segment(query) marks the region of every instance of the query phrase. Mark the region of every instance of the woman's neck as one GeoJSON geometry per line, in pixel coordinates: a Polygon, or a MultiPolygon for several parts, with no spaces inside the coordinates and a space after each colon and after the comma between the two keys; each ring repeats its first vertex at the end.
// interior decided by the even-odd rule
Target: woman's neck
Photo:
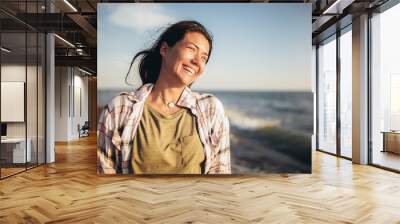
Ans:
{"type": "Polygon", "coordinates": [[[154,102],[161,101],[161,102],[166,101],[175,103],[177,102],[185,87],[186,86],[174,85],[173,85],[161,79],[161,76],[160,78],[156,83],[153,88],[151,93],[150,93],[152,101],[154,102]]]}

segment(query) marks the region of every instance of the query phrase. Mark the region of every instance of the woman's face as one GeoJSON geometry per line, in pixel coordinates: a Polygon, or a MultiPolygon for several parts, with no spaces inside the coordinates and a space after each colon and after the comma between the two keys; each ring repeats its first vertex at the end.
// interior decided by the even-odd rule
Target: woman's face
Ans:
{"type": "Polygon", "coordinates": [[[203,72],[205,68],[208,57],[209,48],[210,48],[208,40],[200,33],[196,32],[190,32],[185,34],[184,38],[180,41],[176,43],[173,47],[169,47],[166,43],[163,43],[160,49],[160,53],[162,56],[162,66],[161,71],[165,70],[168,80],[174,79],[176,81],[187,86],[196,80],[203,72]]]}

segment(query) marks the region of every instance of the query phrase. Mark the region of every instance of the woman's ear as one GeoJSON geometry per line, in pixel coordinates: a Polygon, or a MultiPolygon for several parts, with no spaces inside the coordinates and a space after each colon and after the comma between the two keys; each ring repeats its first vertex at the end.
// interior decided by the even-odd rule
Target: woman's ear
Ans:
{"type": "Polygon", "coordinates": [[[161,44],[160,51],[160,55],[164,57],[165,57],[167,52],[168,46],[169,45],[165,42],[162,42],[161,44]]]}

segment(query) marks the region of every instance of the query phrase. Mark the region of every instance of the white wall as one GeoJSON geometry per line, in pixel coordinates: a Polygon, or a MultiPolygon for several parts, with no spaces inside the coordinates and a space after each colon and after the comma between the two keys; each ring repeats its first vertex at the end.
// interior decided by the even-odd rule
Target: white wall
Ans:
{"type": "MultiPolygon", "coordinates": [[[[36,137],[36,119],[37,121],[36,108],[37,106],[41,107],[43,105],[37,105],[36,92],[36,84],[37,80],[33,79],[30,74],[36,74],[36,66],[29,66],[25,67],[25,65],[18,65],[14,64],[12,65],[8,65],[2,65],[1,70],[1,81],[11,81],[26,82],[25,78],[26,70],[28,74],[27,101],[27,109],[28,135],[32,132],[34,132],[29,130],[34,130],[35,135],[36,137]]],[[[25,122],[7,122],[8,126],[7,129],[7,133],[9,137],[25,137],[25,122]]],[[[7,110],[7,108],[2,108],[2,110],[7,110]]]]}
{"type": "Polygon", "coordinates": [[[56,67],[55,70],[55,128],[55,141],[68,141],[68,116],[69,118],[68,110],[69,106],[68,99],[69,101],[68,90],[70,81],[69,80],[70,78],[68,74],[68,67],[56,67]]]}
{"type": "MultiPolygon", "coordinates": [[[[1,80],[4,81],[20,81],[25,82],[25,76],[26,72],[25,69],[26,69],[25,65],[19,65],[13,64],[15,65],[2,65],[1,68],[1,80]]],[[[7,122],[7,136],[10,137],[25,137],[25,122],[7,122]]],[[[27,67],[29,73],[33,68],[31,65],[27,67]]],[[[1,108],[1,110],[5,110],[7,108],[1,108]]]]}
{"type": "Polygon", "coordinates": [[[75,69],[73,73],[74,73],[74,77],[73,88],[73,93],[74,95],[70,97],[75,102],[71,102],[71,106],[73,105],[71,116],[72,117],[71,122],[71,130],[70,134],[72,139],[79,138],[78,127],[78,123],[81,127],[85,121],[88,121],[88,77],[83,77],[81,72],[75,69]]]}
{"type": "Polygon", "coordinates": [[[76,68],[68,67],[56,67],[56,85],[55,104],[56,128],[55,141],[67,141],[79,138],[78,128],[78,124],[83,125],[88,119],[88,78],[76,68]]]}

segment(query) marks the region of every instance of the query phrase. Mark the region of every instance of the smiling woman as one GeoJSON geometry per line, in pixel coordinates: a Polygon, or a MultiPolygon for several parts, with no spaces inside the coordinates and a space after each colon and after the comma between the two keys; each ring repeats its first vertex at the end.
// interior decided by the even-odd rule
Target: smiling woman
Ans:
{"type": "Polygon", "coordinates": [[[122,93],[107,104],[100,116],[97,138],[98,139],[97,158],[99,174],[231,174],[229,134],[229,123],[222,104],[215,96],[208,94],[201,94],[191,91],[190,87],[204,71],[212,52],[212,37],[202,24],[195,21],[182,21],[172,25],[165,30],[151,48],[137,53],[132,60],[129,71],[135,61],[139,59],[139,73],[143,85],[135,91],[128,93],[122,93]]]}

